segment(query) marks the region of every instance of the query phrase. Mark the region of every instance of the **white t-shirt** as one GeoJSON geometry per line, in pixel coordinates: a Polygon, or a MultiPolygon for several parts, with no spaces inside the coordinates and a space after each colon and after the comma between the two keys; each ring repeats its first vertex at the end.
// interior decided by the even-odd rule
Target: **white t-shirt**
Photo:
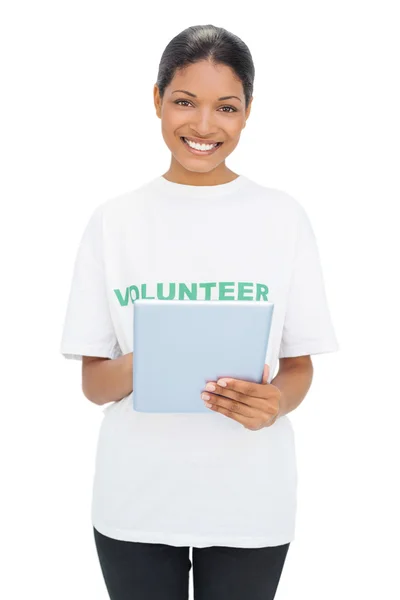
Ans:
{"type": "MultiPolygon", "coordinates": [[[[80,360],[82,355],[113,358],[133,351],[133,319],[134,301],[139,298],[186,299],[194,290],[196,299],[267,300],[275,304],[266,361],[270,368],[269,384],[278,371],[280,358],[331,352],[339,349],[328,308],[316,239],[305,211],[299,202],[285,192],[263,186],[240,174],[234,181],[214,186],[196,186],[173,183],[160,176],[132,191],[106,201],[95,209],[84,231],[77,254],[61,344],[61,353],[66,357],[80,360]]],[[[178,546],[206,547],[215,545],[252,548],[285,544],[294,540],[296,509],[297,471],[293,428],[287,415],[281,417],[272,426],[254,431],[222,414],[211,410],[208,414],[161,414],[135,412],[131,395],[106,405],[99,433],[92,498],[92,524],[104,535],[120,540],[168,544],[178,546]]]]}

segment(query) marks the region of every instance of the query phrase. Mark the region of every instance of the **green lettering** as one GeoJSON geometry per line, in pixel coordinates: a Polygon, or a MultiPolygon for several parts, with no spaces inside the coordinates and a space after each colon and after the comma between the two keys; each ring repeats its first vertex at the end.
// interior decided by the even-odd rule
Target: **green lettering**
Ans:
{"type": "Polygon", "coordinates": [[[251,282],[238,282],[238,300],[251,300],[253,299],[252,295],[250,296],[251,297],[245,296],[246,291],[251,294],[253,285],[251,282]],[[246,286],[250,286],[250,290],[246,290],[245,288],[246,286]]]}
{"type": "Polygon", "coordinates": [[[157,286],[157,298],[161,300],[171,300],[175,298],[175,283],[170,283],[169,285],[170,291],[168,296],[164,298],[163,291],[163,283],[158,283],[157,286]]]}
{"type": "Polygon", "coordinates": [[[179,286],[179,295],[178,299],[180,300],[184,300],[185,295],[191,300],[196,300],[197,298],[197,287],[195,283],[191,283],[191,292],[188,287],[185,283],[180,283],[179,286]]]}
{"type": "Polygon", "coordinates": [[[233,293],[234,293],[235,283],[233,282],[220,282],[219,285],[219,300],[235,300],[234,296],[228,296],[226,295],[229,291],[233,293]],[[225,289],[229,286],[233,286],[233,289],[225,289]]]}
{"type": "Polygon", "coordinates": [[[256,295],[256,299],[257,301],[261,299],[268,301],[268,295],[269,289],[267,285],[263,284],[256,284],[257,291],[256,295]]]}
{"type": "Polygon", "coordinates": [[[213,282],[209,283],[200,283],[199,286],[200,288],[204,288],[205,290],[205,296],[204,300],[210,300],[211,298],[211,288],[216,287],[217,283],[216,282],[213,282]]]}

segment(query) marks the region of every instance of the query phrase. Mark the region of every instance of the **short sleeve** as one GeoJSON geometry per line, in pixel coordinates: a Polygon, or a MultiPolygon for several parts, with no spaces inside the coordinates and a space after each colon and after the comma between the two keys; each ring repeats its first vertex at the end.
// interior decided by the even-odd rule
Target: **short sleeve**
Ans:
{"type": "Polygon", "coordinates": [[[75,261],[71,285],[63,329],[60,351],[67,358],[81,360],[83,355],[113,358],[121,354],[114,330],[107,299],[105,279],[103,247],[103,223],[102,219],[103,211],[103,204],[95,209],[86,226],[80,241],[75,261]]]}
{"type": "Polygon", "coordinates": [[[311,223],[303,207],[299,205],[299,217],[297,235],[296,248],[287,302],[280,348],[278,357],[282,358],[325,353],[337,351],[339,348],[332,322],[326,295],[324,282],[319,253],[315,236],[311,223]]]}

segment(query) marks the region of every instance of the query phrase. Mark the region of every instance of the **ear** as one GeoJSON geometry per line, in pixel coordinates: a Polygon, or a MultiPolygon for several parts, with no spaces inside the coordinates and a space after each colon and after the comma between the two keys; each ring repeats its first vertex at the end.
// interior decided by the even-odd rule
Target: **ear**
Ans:
{"type": "Polygon", "coordinates": [[[246,110],[245,115],[245,122],[243,126],[243,129],[246,126],[247,120],[249,116],[251,111],[251,107],[253,99],[253,96],[252,96],[249,101],[249,104],[246,110]]]}
{"type": "Polygon", "coordinates": [[[155,84],[153,90],[153,95],[154,105],[156,109],[156,114],[161,120],[161,101],[158,86],[159,85],[155,84]]]}

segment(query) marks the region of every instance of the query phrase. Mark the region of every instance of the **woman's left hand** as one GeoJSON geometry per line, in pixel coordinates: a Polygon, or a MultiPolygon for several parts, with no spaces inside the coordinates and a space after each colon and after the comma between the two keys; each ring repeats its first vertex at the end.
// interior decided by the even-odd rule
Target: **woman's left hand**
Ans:
{"type": "Polygon", "coordinates": [[[211,405],[210,410],[219,412],[243,424],[246,429],[257,430],[273,425],[279,416],[281,392],[276,386],[267,383],[269,372],[269,365],[265,364],[262,380],[260,384],[242,380],[224,377],[215,382],[209,382],[201,396],[204,400],[203,393],[210,395],[210,399],[205,401],[211,405]],[[216,386],[214,391],[207,389],[210,384],[216,386]],[[220,384],[226,382],[226,387],[220,384]]]}

